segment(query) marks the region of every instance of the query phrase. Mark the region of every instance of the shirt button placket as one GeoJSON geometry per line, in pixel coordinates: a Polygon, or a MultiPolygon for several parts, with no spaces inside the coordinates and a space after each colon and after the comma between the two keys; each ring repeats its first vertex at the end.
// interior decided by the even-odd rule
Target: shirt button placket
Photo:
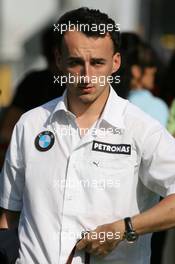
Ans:
{"type": "Polygon", "coordinates": [[[67,252],[66,248],[69,248],[69,245],[73,243],[73,244],[77,241],[72,241],[71,235],[72,229],[72,224],[70,219],[72,219],[66,216],[72,213],[70,212],[75,210],[74,209],[76,206],[75,198],[77,191],[76,192],[77,186],[71,184],[74,183],[75,177],[75,165],[74,160],[75,156],[73,155],[72,155],[69,160],[68,168],[67,171],[65,187],[64,200],[63,210],[62,225],[61,244],[62,245],[61,250],[60,259],[64,258],[69,255],[70,252],[67,252]]]}

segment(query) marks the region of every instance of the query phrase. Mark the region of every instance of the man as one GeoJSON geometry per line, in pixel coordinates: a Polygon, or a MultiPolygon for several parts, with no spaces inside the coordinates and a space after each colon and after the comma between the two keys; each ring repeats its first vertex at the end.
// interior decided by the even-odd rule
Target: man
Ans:
{"type": "Polygon", "coordinates": [[[63,96],[54,100],[23,115],[15,127],[0,181],[0,206],[4,208],[0,221],[1,228],[11,228],[17,225],[19,217],[20,256],[16,263],[45,264],[67,263],[68,257],[73,247],[77,243],[75,256],[72,263],[84,263],[84,251],[90,253],[90,262],[97,264],[145,264],[149,263],[150,253],[150,237],[152,232],[175,227],[175,145],[174,140],[164,129],[160,124],[127,101],[117,96],[110,85],[112,73],[116,72],[120,66],[119,37],[115,22],[99,11],[86,8],[81,8],[69,12],[62,16],[55,27],[58,38],[57,64],[67,78],[71,77],[63,96]],[[157,203],[158,197],[156,193],[165,197],[161,202],[157,203]],[[66,29],[64,33],[59,32],[62,24],[66,29]],[[102,34],[100,25],[105,25],[105,32],[102,34]],[[101,76],[106,78],[101,86],[101,76]],[[83,24],[89,27],[79,29],[83,24]],[[79,241],[83,230],[85,233],[79,241]],[[94,31],[94,23],[97,27],[94,31]]]}

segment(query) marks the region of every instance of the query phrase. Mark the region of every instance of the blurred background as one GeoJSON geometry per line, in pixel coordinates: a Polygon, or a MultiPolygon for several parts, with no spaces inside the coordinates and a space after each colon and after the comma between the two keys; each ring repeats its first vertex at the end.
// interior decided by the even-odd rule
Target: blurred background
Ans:
{"type": "MultiPolygon", "coordinates": [[[[152,92],[157,96],[161,97],[170,108],[172,101],[175,97],[175,56],[172,64],[171,59],[175,49],[175,17],[174,13],[175,7],[175,1],[171,0],[109,0],[105,1],[97,0],[37,0],[19,0],[15,1],[7,0],[0,0],[0,125],[2,125],[1,118],[11,104],[11,110],[7,111],[6,117],[3,125],[5,128],[1,130],[1,153],[6,150],[13,126],[23,112],[28,111],[24,104],[29,104],[31,109],[33,105],[32,103],[37,93],[36,88],[31,86],[37,78],[42,90],[42,73],[45,79],[50,78],[49,72],[44,72],[48,65],[48,62],[41,46],[41,42],[43,31],[57,20],[65,11],[84,6],[92,8],[96,8],[109,14],[120,26],[121,32],[135,32],[145,41],[153,47],[158,55],[159,59],[159,64],[163,67],[161,73],[164,78],[164,84],[161,88],[161,80],[152,92]],[[27,73],[31,71],[41,71],[40,76],[31,74],[30,77],[24,78],[27,73]],[[14,101],[15,89],[18,88],[19,92],[14,101]],[[28,92],[25,96],[24,86],[28,88],[28,92]],[[31,88],[33,98],[29,101],[30,93],[31,88]],[[166,79],[172,80],[170,84],[166,83],[166,79]],[[171,78],[168,77],[167,72],[170,72],[171,78]],[[168,70],[169,66],[172,72],[168,70]],[[10,131],[8,136],[7,131],[10,131]]],[[[175,238],[175,232],[170,232],[166,239],[161,263],[166,264],[175,264],[174,250],[175,238]]],[[[175,100],[174,102],[174,110],[172,110],[172,133],[175,137],[175,100]]],[[[152,260],[152,264],[160,264],[160,261],[152,260]]],[[[47,98],[54,97],[54,93],[47,98]]],[[[41,104],[38,98],[37,104],[41,104]]]]}

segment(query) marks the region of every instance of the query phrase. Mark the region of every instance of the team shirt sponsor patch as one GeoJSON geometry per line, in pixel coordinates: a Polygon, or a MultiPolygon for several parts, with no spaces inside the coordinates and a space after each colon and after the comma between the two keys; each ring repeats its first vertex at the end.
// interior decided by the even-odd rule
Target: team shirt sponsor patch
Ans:
{"type": "Polygon", "coordinates": [[[93,141],[92,150],[95,151],[110,153],[115,154],[120,154],[131,155],[131,145],[129,144],[114,144],[108,143],[97,141],[93,141]]]}
{"type": "Polygon", "coordinates": [[[53,146],[55,139],[54,134],[50,131],[44,131],[42,132],[38,135],[37,136],[35,139],[35,146],[37,150],[42,151],[47,151],[53,146]]]}

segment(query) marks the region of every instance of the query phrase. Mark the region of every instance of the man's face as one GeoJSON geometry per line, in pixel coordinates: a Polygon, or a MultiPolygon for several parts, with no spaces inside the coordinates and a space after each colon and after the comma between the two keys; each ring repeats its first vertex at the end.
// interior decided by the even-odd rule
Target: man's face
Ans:
{"type": "Polygon", "coordinates": [[[104,38],[100,37],[88,37],[81,32],[75,31],[69,31],[65,33],[63,40],[62,48],[58,64],[60,69],[67,78],[68,80],[68,76],[74,76],[75,78],[73,82],[71,78],[71,82],[67,83],[68,93],[68,97],[72,100],[79,101],[84,104],[90,104],[100,97],[105,92],[109,90],[109,85],[106,81],[107,77],[111,75],[113,72],[117,71],[120,65],[120,54],[118,53],[114,54],[113,42],[108,34],[104,38]]]}

